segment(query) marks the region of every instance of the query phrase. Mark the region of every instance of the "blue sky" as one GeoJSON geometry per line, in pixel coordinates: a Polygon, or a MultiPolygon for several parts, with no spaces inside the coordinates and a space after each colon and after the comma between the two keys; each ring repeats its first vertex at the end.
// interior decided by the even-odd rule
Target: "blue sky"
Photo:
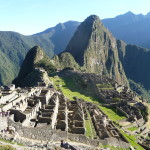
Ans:
{"type": "Polygon", "coordinates": [[[101,19],[114,17],[120,14],[123,14],[129,11],[131,11],[136,14],[142,13],[143,14],[150,12],[150,0],[0,0],[0,20],[1,18],[0,27],[0,31],[15,31],[21,33],[25,35],[28,35],[42,31],[50,27],[52,27],[56,25],[56,24],[60,22],[64,22],[70,20],[82,21],[87,17],[92,14],[94,14],[98,15],[101,19]]]}

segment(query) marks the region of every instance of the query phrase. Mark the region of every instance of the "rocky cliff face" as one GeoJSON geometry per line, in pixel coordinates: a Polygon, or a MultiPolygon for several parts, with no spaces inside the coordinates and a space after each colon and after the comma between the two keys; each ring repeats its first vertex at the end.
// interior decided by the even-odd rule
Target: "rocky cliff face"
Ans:
{"type": "Polygon", "coordinates": [[[121,63],[119,60],[118,55],[117,44],[116,40],[112,35],[103,25],[98,16],[92,15],[87,18],[78,28],[73,37],[69,43],[65,51],[65,53],[62,53],[59,57],[59,58],[66,54],[69,55],[68,53],[69,53],[74,57],[75,61],[79,64],[80,68],[84,69],[87,72],[91,72],[93,73],[107,75],[114,79],[120,84],[127,84],[127,80],[121,63]]]}

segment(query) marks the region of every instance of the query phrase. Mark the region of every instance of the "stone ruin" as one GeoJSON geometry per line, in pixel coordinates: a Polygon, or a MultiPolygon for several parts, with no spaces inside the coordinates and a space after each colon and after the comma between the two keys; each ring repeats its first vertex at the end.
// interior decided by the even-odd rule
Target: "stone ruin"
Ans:
{"type": "MultiPolygon", "coordinates": [[[[0,122],[1,134],[8,130],[10,127],[15,128],[15,135],[17,134],[16,140],[20,140],[23,138],[47,141],[51,140],[55,141],[59,141],[62,139],[66,140],[68,139],[79,142],[92,145],[97,146],[101,143],[105,145],[111,145],[126,148],[130,147],[130,144],[128,142],[119,131],[101,110],[97,106],[92,103],[87,102],[83,100],[76,99],[75,101],[68,100],[63,94],[53,89],[48,87],[44,87],[40,86],[41,87],[27,88],[18,90],[14,90],[15,94],[10,93],[10,99],[8,99],[7,95],[4,96],[2,102],[0,98],[1,105],[0,110],[1,117],[0,122]],[[96,133],[96,139],[91,139],[86,137],[86,130],[85,121],[87,118],[87,113],[89,113],[94,129],[96,133]],[[8,113],[4,115],[4,112],[10,112],[8,113]]],[[[25,142],[24,140],[20,142],[25,142]]]]}
{"type": "Polygon", "coordinates": [[[126,102],[121,102],[123,103],[117,104],[116,109],[126,116],[128,121],[134,123],[136,127],[137,126],[139,127],[143,125],[144,125],[145,121],[141,113],[137,107],[136,108],[136,104],[132,106],[130,105],[126,102]]]}
{"type": "MultiPolygon", "coordinates": [[[[121,101],[132,102],[136,102],[135,100],[136,94],[131,91],[128,87],[121,85],[116,84],[118,83],[113,83],[112,86],[112,88],[108,88],[108,89],[106,88],[102,89],[104,88],[98,89],[99,91],[100,96],[102,100],[106,103],[117,103],[121,101]],[[119,101],[115,101],[115,98],[119,99],[119,101]]],[[[108,85],[109,81],[107,78],[107,80],[105,79],[107,81],[105,81],[108,85]]]]}

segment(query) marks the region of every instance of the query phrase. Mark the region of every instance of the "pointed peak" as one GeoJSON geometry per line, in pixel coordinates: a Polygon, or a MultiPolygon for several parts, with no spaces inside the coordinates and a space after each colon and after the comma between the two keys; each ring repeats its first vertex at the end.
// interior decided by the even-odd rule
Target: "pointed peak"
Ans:
{"type": "Polygon", "coordinates": [[[42,50],[41,47],[37,45],[37,46],[32,47],[29,51],[42,50]]]}
{"type": "Polygon", "coordinates": [[[31,59],[33,64],[41,60],[41,58],[42,60],[45,54],[44,50],[39,46],[35,46],[29,50],[26,56],[24,61],[29,59],[30,61],[31,59]]]}
{"type": "Polygon", "coordinates": [[[126,14],[125,12],[125,15],[136,15],[130,11],[129,10],[126,14]]]}
{"type": "Polygon", "coordinates": [[[99,19],[100,21],[99,16],[95,15],[89,15],[91,16],[87,17],[88,20],[89,18],[95,20],[99,19]]]}
{"type": "Polygon", "coordinates": [[[35,46],[29,50],[28,53],[33,53],[34,52],[35,53],[40,52],[44,52],[44,50],[39,46],[35,46]]]}
{"type": "Polygon", "coordinates": [[[98,21],[100,22],[100,18],[96,15],[91,15],[85,19],[85,21],[89,21],[93,22],[98,21]]]}
{"type": "Polygon", "coordinates": [[[65,51],[71,53],[74,58],[79,65],[82,66],[84,65],[84,55],[86,51],[90,46],[91,45],[96,43],[96,39],[100,39],[97,37],[101,37],[101,35],[103,39],[104,35],[103,37],[104,33],[106,36],[107,29],[103,26],[102,22],[101,22],[99,17],[95,15],[90,15],[92,16],[87,17],[79,26],[74,35],[67,46],[65,51]]]}

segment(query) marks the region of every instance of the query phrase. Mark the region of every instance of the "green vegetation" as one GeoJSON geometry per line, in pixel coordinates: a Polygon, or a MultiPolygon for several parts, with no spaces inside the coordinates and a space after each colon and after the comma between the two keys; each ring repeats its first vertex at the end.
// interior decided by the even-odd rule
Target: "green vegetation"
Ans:
{"type": "Polygon", "coordinates": [[[89,112],[87,112],[88,118],[89,119],[84,121],[85,123],[86,132],[86,136],[92,138],[96,137],[96,132],[91,119],[89,112]]]}
{"type": "Polygon", "coordinates": [[[116,97],[112,99],[113,102],[117,102],[121,101],[121,99],[117,97],[116,97]]]}
{"type": "Polygon", "coordinates": [[[16,148],[11,147],[13,146],[7,145],[0,145],[0,150],[16,150],[16,148]]]}
{"type": "Polygon", "coordinates": [[[142,97],[144,98],[150,102],[150,90],[146,90],[140,83],[137,83],[132,80],[129,79],[129,83],[132,90],[134,91],[142,97]]]}
{"type": "Polygon", "coordinates": [[[0,139],[0,141],[7,143],[14,144],[14,142],[2,139],[0,139]]]}
{"type": "Polygon", "coordinates": [[[56,71],[57,70],[55,66],[51,63],[49,59],[43,59],[41,60],[35,64],[36,67],[40,67],[44,68],[47,72],[49,74],[50,74],[56,71]]]}
{"type": "Polygon", "coordinates": [[[137,127],[133,126],[135,127],[126,128],[131,131],[135,131],[139,128],[137,127]]]}
{"type": "Polygon", "coordinates": [[[1,62],[5,62],[5,66],[1,66],[1,63],[0,64],[0,68],[3,70],[0,70],[0,85],[2,84],[6,84],[11,83],[12,80],[17,76],[19,69],[28,50],[32,48],[33,46],[38,45],[42,48],[43,48],[46,53],[47,54],[51,57],[53,57],[54,53],[57,54],[63,51],[66,47],[74,32],[79,24],[78,22],[74,22],[70,21],[72,22],[67,22],[67,26],[66,24],[59,24],[55,27],[49,29],[34,35],[26,36],[20,34],[15,32],[3,31],[0,32],[0,63],[1,62]],[[7,56],[8,61],[6,62],[1,59],[1,53],[2,51],[6,58],[7,56]],[[62,29],[66,28],[65,29],[65,30],[62,29]],[[16,70],[17,67],[17,72],[16,70]]]}
{"type": "Polygon", "coordinates": [[[73,68],[78,70],[81,68],[79,66],[72,55],[71,54],[67,52],[64,52],[60,54],[59,57],[55,57],[54,60],[56,66],[58,67],[58,66],[62,69],[66,68],[70,69],[68,68],[73,68]]]}
{"type": "MultiPolygon", "coordinates": [[[[58,76],[53,76],[55,77],[50,77],[50,78],[54,83],[57,89],[61,90],[65,96],[72,100],[74,100],[73,97],[76,97],[81,98],[87,101],[91,102],[96,103],[99,108],[113,121],[116,123],[117,123],[117,121],[124,119],[126,119],[126,117],[115,109],[116,108],[110,108],[99,105],[98,101],[94,100],[93,102],[94,98],[86,96],[85,95],[80,93],[81,92],[74,92],[70,89],[68,87],[68,82],[67,84],[63,78],[59,78],[58,76]]],[[[133,147],[136,147],[136,150],[144,150],[140,145],[136,143],[136,139],[133,135],[129,135],[125,133],[122,131],[120,131],[123,135],[130,143],[133,147]]],[[[86,135],[89,137],[95,137],[94,132],[91,128],[92,126],[92,122],[91,124],[90,120],[85,120],[85,126],[87,130],[86,131],[86,135]]],[[[110,146],[105,146],[115,150],[122,150],[124,149],[112,147],[110,146]]],[[[69,84],[73,87],[75,88],[74,82],[70,80],[69,84]]]]}
{"type": "MultiPolygon", "coordinates": [[[[99,102],[98,99],[92,97],[86,96],[85,95],[80,93],[79,87],[76,86],[73,80],[67,79],[70,81],[66,83],[66,80],[62,79],[64,78],[60,78],[57,76],[53,76],[55,77],[50,77],[50,78],[53,82],[55,86],[58,90],[62,91],[63,93],[68,99],[73,100],[74,100],[74,97],[77,97],[85,100],[86,101],[92,102],[96,104],[99,104],[100,100],[99,102]],[[75,92],[72,90],[71,89],[73,89],[77,91],[75,92]],[[68,86],[72,88],[68,88],[68,86]]],[[[118,121],[126,118],[126,117],[115,109],[113,108],[109,108],[98,105],[99,108],[113,121],[118,121]]]]}
{"type": "Polygon", "coordinates": [[[96,86],[100,89],[106,89],[107,90],[114,89],[112,85],[108,84],[96,84],[96,86]]]}
{"type": "Polygon", "coordinates": [[[22,66],[19,72],[18,77],[12,82],[17,86],[32,86],[37,85],[31,82],[34,82],[39,81],[34,79],[39,78],[39,72],[34,69],[37,67],[41,67],[45,69],[49,74],[55,71],[56,69],[52,63],[51,62],[50,58],[45,54],[44,50],[39,47],[40,46],[36,46],[34,47],[30,50],[29,51],[26,56],[24,61],[23,62],[22,66]],[[30,83],[32,84],[29,84],[30,83]]]}
{"type": "Polygon", "coordinates": [[[144,150],[144,148],[140,146],[137,142],[136,137],[133,135],[129,135],[124,132],[121,130],[120,131],[122,134],[128,141],[131,145],[133,147],[137,150],[144,150]]]}
{"type": "Polygon", "coordinates": [[[98,103],[98,98],[95,98],[87,96],[81,93],[80,89],[79,88],[75,83],[74,81],[69,78],[61,78],[57,76],[53,76],[55,77],[50,77],[50,80],[52,80],[57,90],[63,91],[62,92],[68,99],[73,100],[74,100],[74,97],[78,97],[78,98],[86,100],[86,101],[98,103]],[[67,88],[70,87],[72,88],[67,88]]]}
{"type": "Polygon", "coordinates": [[[89,137],[93,137],[91,127],[90,120],[86,120],[84,121],[86,130],[86,136],[89,137]]]}
{"type": "Polygon", "coordinates": [[[0,84],[7,84],[11,83],[13,79],[17,76],[19,69],[26,54],[29,49],[36,45],[40,45],[41,47],[45,49],[46,53],[50,54],[49,55],[49,56],[53,56],[53,46],[49,39],[44,39],[43,37],[35,36],[24,36],[18,33],[12,32],[0,32],[0,72],[0,84]]]}
{"type": "Polygon", "coordinates": [[[10,84],[13,79],[14,79],[18,72],[18,68],[15,66],[14,62],[11,61],[8,57],[9,56],[6,56],[1,50],[0,53],[0,85],[3,84],[10,84]]]}
{"type": "Polygon", "coordinates": [[[126,119],[126,117],[115,109],[114,108],[110,108],[98,105],[100,106],[98,106],[109,118],[113,121],[117,121],[121,120],[126,119]]]}
{"type": "Polygon", "coordinates": [[[14,144],[16,144],[20,146],[25,146],[23,144],[14,142],[13,141],[3,140],[5,139],[0,139],[0,141],[7,143],[14,144]]]}

